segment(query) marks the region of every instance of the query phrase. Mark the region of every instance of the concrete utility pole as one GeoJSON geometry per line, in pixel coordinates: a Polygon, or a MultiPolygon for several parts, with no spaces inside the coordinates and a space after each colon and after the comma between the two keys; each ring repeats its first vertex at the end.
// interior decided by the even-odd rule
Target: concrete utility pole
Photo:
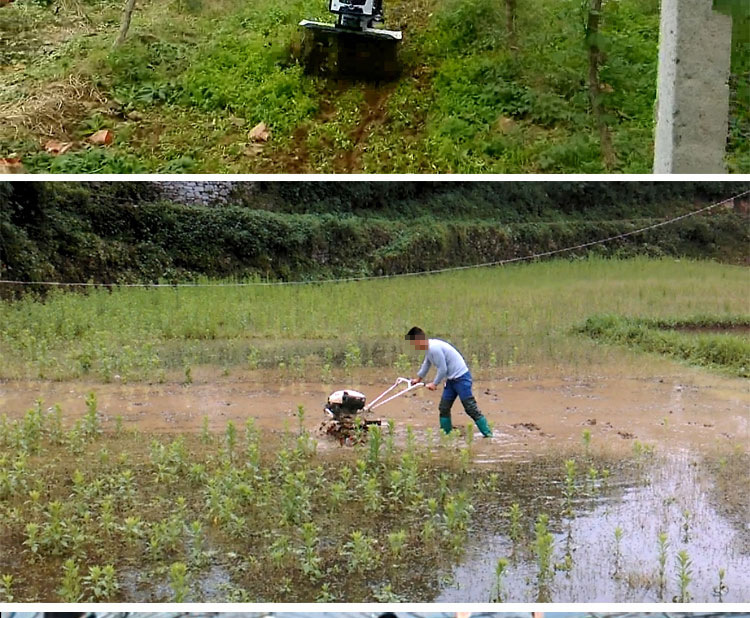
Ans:
{"type": "Polygon", "coordinates": [[[662,0],[658,68],[654,169],[654,173],[726,173],[724,159],[728,127],[729,105],[729,78],[732,32],[732,18],[713,11],[713,0],[662,0]]]}

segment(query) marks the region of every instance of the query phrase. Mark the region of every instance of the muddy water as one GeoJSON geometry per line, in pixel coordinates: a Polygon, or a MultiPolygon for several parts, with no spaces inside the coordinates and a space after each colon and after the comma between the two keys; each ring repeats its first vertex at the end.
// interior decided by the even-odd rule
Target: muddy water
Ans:
{"type": "MultiPolygon", "coordinates": [[[[620,377],[609,372],[600,376],[531,378],[511,375],[501,380],[477,380],[474,390],[481,408],[495,428],[495,438],[477,443],[477,461],[519,456],[552,448],[572,448],[580,445],[584,429],[591,433],[593,449],[602,448],[612,452],[630,452],[635,440],[657,444],[660,449],[706,449],[734,444],[747,445],[750,429],[750,382],[697,373],[682,377],[620,377]]],[[[0,413],[17,419],[40,398],[46,407],[59,402],[69,423],[85,414],[85,395],[93,389],[97,394],[100,410],[108,421],[120,416],[125,426],[156,433],[200,431],[205,415],[212,430],[221,431],[230,419],[239,425],[252,416],[263,430],[278,431],[296,427],[298,405],[305,406],[305,426],[314,431],[323,418],[322,408],[329,393],[342,387],[363,391],[370,401],[389,385],[375,378],[372,372],[363,371],[347,379],[330,384],[304,382],[283,384],[276,377],[256,372],[250,380],[212,376],[192,384],[89,384],[77,382],[0,381],[0,413]]],[[[375,416],[393,420],[400,434],[410,424],[419,433],[430,427],[437,429],[437,404],[441,393],[422,389],[385,405],[375,416]]],[[[469,421],[458,401],[453,410],[454,425],[463,426],[469,421]]]]}
{"type": "MultiPolygon", "coordinates": [[[[696,458],[684,452],[670,454],[646,465],[635,477],[623,470],[617,470],[613,487],[577,502],[574,518],[552,519],[550,529],[554,536],[553,564],[557,565],[550,591],[552,600],[570,602],[671,602],[678,593],[676,555],[681,550],[686,551],[691,561],[691,581],[687,589],[694,602],[717,602],[718,569],[726,570],[723,601],[740,602],[750,599],[750,553],[740,531],[717,512],[710,498],[710,479],[703,472],[696,458]],[[659,552],[657,537],[660,532],[667,533],[668,543],[664,588],[660,589],[658,576],[659,552]],[[614,531],[618,527],[622,530],[618,558],[614,531]],[[565,553],[571,554],[573,568],[564,571],[565,553]]],[[[441,602],[487,602],[494,586],[494,569],[499,557],[512,558],[503,581],[504,599],[513,602],[535,602],[538,598],[536,580],[538,569],[528,546],[520,548],[513,560],[513,543],[506,535],[488,533],[470,549],[462,562],[454,568],[448,585],[434,601],[441,602]]],[[[750,525],[741,519],[739,525],[750,525]]]]}

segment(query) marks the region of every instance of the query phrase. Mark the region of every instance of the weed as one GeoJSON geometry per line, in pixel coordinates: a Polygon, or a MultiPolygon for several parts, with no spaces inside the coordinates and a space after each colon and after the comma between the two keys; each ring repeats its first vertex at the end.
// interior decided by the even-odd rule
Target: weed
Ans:
{"type": "Polygon", "coordinates": [[[233,460],[235,450],[237,442],[237,430],[234,422],[230,420],[227,424],[225,432],[225,444],[228,458],[230,462],[233,460]]]}
{"type": "Polygon", "coordinates": [[[314,580],[319,579],[323,574],[321,570],[322,559],[317,553],[317,548],[319,541],[317,528],[313,522],[305,522],[301,527],[303,546],[300,552],[300,563],[303,573],[308,577],[314,580]]]}
{"type": "Polygon", "coordinates": [[[585,451],[587,458],[590,454],[591,434],[589,429],[584,429],[582,433],[582,439],[585,451]]]}
{"type": "Polygon", "coordinates": [[[209,429],[209,421],[208,416],[203,415],[202,419],[201,430],[201,442],[205,445],[209,445],[212,441],[212,437],[211,433],[209,429]]]}
{"type": "Polygon", "coordinates": [[[393,591],[391,583],[385,584],[377,588],[373,593],[373,595],[378,603],[403,603],[404,599],[393,591]]]}
{"type": "Polygon", "coordinates": [[[667,533],[662,531],[658,533],[657,539],[658,543],[658,572],[657,576],[658,584],[658,590],[659,598],[662,599],[666,588],[666,568],[667,554],[669,546],[667,533]]]}
{"type": "Polygon", "coordinates": [[[74,603],[82,600],[82,583],[78,566],[73,559],[67,559],[62,565],[62,579],[61,586],[58,593],[62,601],[68,603],[74,603]]]}
{"type": "Polygon", "coordinates": [[[174,562],[169,569],[169,576],[170,586],[172,590],[174,602],[184,602],[189,592],[189,586],[187,580],[187,568],[185,564],[180,562],[174,562]]]}
{"type": "Polygon", "coordinates": [[[101,602],[113,600],[119,589],[119,584],[117,580],[115,570],[113,565],[106,565],[102,567],[95,565],[89,567],[88,575],[82,579],[90,596],[90,600],[94,602],[101,602]]]}
{"type": "Polygon", "coordinates": [[[5,602],[9,603],[13,602],[14,598],[13,592],[13,583],[14,577],[10,574],[2,574],[0,577],[0,594],[5,602]]]}
{"type": "Polygon", "coordinates": [[[617,579],[620,577],[621,562],[622,558],[621,548],[621,544],[623,536],[623,531],[620,526],[616,526],[614,532],[615,547],[614,554],[614,566],[613,577],[617,579]]]}
{"type": "Polygon", "coordinates": [[[97,398],[93,391],[88,393],[85,402],[87,411],[83,421],[83,433],[90,438],[97,436],[101,433],[102,430],[100,424],[98,409],[97,398]]]}
{"type": "Polygon", "coordinates": [[[690,523],[691,515],[690,510],[684,509],[682,513],[682,523],[681,527],[683,532],[682,542],[686,544],[689,543],[690,537],[690,523]]]}
{"type": "Polygon", "coordinates": [[[508,558],[499,558],[496,564],[495,571],[495,576],[494,591],[490,598],[490,602],[495,603],[500,603],[504,601],[504,591],[503,578],[509,563],[508,558]]]}
{"type": "Polygon", "coordinates": [[[350,536],[350,540],[342,547],[342,552],[347,561],[348,566],[350,571],[361,573],[373,570],[379,564],[379,557],[375,548],[376,544],[376,539],[369,537],[359,530],[354,530],[350,536]]]}
{"type": "Polygon", "coordinates": [[[725,578],[726,572],[724,568],[718,568],[718,582],[717,586],[713,590],[713,595],[717,598],[719,602],[723,602],[723,597],[728,591],[728,587],[725,582],[725,578]]]}
{"type": "Polygon", "coordinates": [[[330,603],[335,602],[336,598],[334,594],[330,591],[330,582],[324,582],[321,587],[316,597],[315,601],[318,603],[330,603]]]}
{"type": "Polygon", "coordinates": [[[394,558],[398,561],[401,556],[406,545],[407,534],[405,530],[402,529],[388,534],[387,538],[390,551],[394,558]]]}
{"type": "Polygon", "coordinates": [[[681,603],[691,603],[692,597],[688,589],[689,584],[692,580],[692,563],[686,551],[682,550],[677,553],[676,560],[676,578],[679,590],[678,595],[674,597],[673,601],[681,603]]]}
{"type": "Polygon", "coordinates": [[[535,525],[535,538],[533,547],[534,553],[537,563],[538,571],[537,575],[538,591],[537,601],[543,602],[549,600],[549,587],[552,577],[552,557],[554,546],[554,537],[548,530],[548,524],[549,520],[547,514],[541,513],[537,518],[535,525]]]}
{"type": "Polygon", "coordinates": [[[513,554],[516,555],[516,549],[522,538],[523,534],[523,529],[521,523],[521,514],[520,505],[517,503],[513,503],[510,508],[508,514],[510,519],[509,536],[513,544],[513,554]]]}

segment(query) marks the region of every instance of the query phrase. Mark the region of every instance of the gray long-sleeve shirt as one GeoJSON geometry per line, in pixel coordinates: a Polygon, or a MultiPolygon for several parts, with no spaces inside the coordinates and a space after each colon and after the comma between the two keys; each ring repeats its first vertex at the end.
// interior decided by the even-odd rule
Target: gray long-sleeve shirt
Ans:
{"type": "Polygon", "coordinates": [[[455,347],[445,341],[437,339],[428,339],[429,346],[422,365],[417,375],[422,379],[424,379],[432,365],[435,365],[437,373],[434,382],[437,386],[444,378],[451,379],[458,378],[469,370],[464,359],[455,347]]]}

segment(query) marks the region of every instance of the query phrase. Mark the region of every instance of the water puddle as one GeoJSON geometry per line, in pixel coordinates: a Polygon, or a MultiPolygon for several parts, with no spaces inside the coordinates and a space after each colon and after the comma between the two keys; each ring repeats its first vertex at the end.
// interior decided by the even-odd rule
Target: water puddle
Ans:
{"type": "MultiPolygon", "coordinates": [[[[702,469],[699,457],[683,452],[672,454],[648,465],[648,472],[633,484],[622,482],[579,504],[574,518],[555,519],[549,526],[554,538],[553,564],[558,566],[549,585],[551,600],[569,602],[671,602],[678,593],[677,552],[685,550],[690,560],[690,580],[687,589],[693,602],[714,602],[718,600],[719,569],[724,569],[723,601],[743,602],[750,598],[750,554],[738,526],[750,527],[746,512],[733,525],[713,506],[710,492],[712,481],[702,469]],[[664,576],[665,588],[660,592],[658,534],[666,533],[668,545],[664,576]],[[570,570],[564,570],[566,553],[570,555],[570,570]],[[622,531],[618,544],[615,533],[617,527],[622,531]]],[[[513,559],[513,544],[507,533],[480,536],[461,563],[453,569],[449,584],[441,590],[435,602],[488,602],[495,591],[495,568],[499,557],[511,559],[502,583],[503,600],[513,602],[533,602],[538,600],[537,575],[539,570],[530,549],[523,550],[513,559]]],[[[746,479],[738,479],[738,491],[748,490],[746,479]]]]}

